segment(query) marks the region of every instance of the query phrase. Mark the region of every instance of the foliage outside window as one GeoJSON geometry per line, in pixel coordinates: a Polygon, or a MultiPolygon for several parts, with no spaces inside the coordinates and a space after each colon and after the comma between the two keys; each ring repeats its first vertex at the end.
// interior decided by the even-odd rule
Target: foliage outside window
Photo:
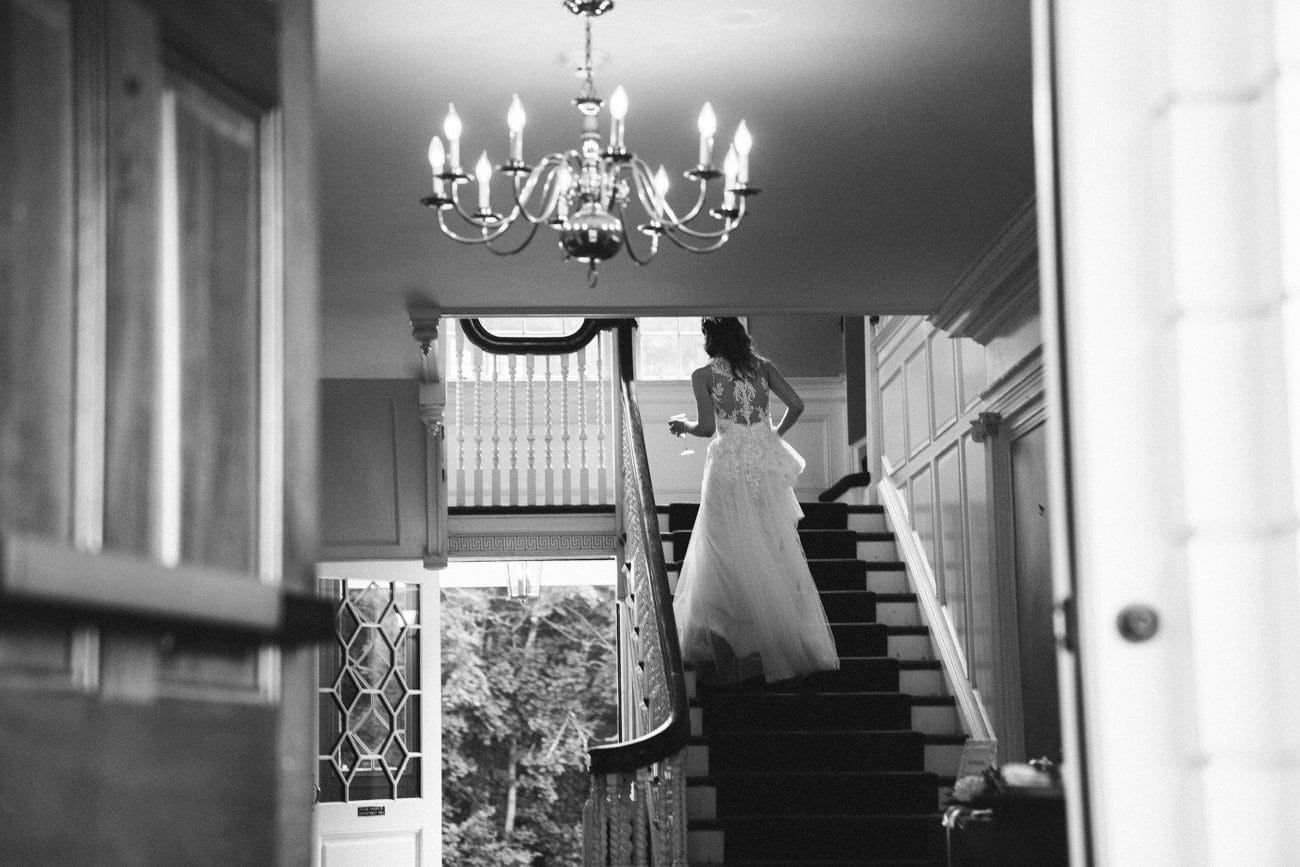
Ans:
{"type": "Polygon", "coordinates": [[[607,740],[616,733],[614,626],[614,599],[610,587],[547,587],[538,599],[512,600],[499,588],[444,588],[441,597],[442,678],[443,862],[461,867],[485,867],[580,864],[582,856],[582,813],[590,785],[585,765],[587,743],[607,740]]]}

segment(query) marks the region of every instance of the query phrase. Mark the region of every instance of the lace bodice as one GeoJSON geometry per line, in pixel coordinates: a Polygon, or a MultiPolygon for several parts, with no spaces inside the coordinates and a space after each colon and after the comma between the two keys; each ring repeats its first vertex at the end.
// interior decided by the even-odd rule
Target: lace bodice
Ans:
{"type": "Polygon", "coordinates": [[[764,368],[760,365],[757,379],[751,380],[734,376],[730,364],[725,358],[712,358],[709,367],[711,375],[710,391],[716,421],[720,430],[733,425],[752,425],[762,423],[770,424],[769,399],[769,390],[764,368]]]}

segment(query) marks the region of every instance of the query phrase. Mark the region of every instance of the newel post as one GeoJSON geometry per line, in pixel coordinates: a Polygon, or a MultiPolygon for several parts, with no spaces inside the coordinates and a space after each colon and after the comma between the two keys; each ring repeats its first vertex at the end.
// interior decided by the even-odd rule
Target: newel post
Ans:
{"type": "Polygon", "coordinates": [[[426,431],[426,541],[423,564],[430,570],[447,566],[448,536],[448,507],[444,418],[447,401],[447,387],[439,362],[438,332],[441,312],[438,308],[419,308],[410,310],[412,334],[422,350],[422,365],[419,392],[419,409],[426,431]]]}

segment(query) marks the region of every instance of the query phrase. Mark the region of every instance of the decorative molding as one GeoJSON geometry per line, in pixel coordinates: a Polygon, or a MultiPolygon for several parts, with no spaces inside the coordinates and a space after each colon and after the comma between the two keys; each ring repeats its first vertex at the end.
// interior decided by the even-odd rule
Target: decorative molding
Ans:
{"type": "Polygon", "coordinates": [[[935,578],[920,538],[912,528],[903,493],[891,480],[895,471],[887,457],[882,457],[882,476],[876,485],[890,525],[894,530],[899,551],[906,565],[906,573],[941,663],[948,684],[953,693],[964,730],[969,737],[984,740],[995,740],[990,718],[968,675],[961,643],[937,594],[935,578]]]}
{"type": "Polygon", "coordinates": [[[1002,416],[995,412],[980,412],[975,419],[970,420],[971,435],[973,440],[978,443],[983,443],[1000,432],[1002,416]]]}
{"type": "Polygon", "coordinates": [[[448,556],[460,559],[493,559],[523,555],[540,559],[585,558],[593,555],[614,557],[618,549],[617,534],[610,532],[588,532],[575,531],[564,533],[529,532],[517,533],[504,533],[452,534],[448,541],[448,556]]]}
{"type": "Polygon", "coordinates": [[[980,395],[985,410],[1000,415],[1008,428],[1023,424],[1020,417],[1024,412],[1044,407],[1045,381],[1042,347],[1038,346],[1030,352],[995,382],[988,386],[980,395]]]}
{"type": "Polygon", "coordinates": [[[985,346],[1010,321],[1027,308],[1037,309],[1038,277],[1036,202],[1032,196],[1004,226],[993,241],[963,275],[929,320],[935,326],[953,337],[968,337],[985,346]]]}
{"type": "Polygon", "coordinates": [[[437,363],[441,353],[437,343],[441,311],[436,308],[411,308],[410,315],[413,336],[421,348],[422,368],[418,398],[420,417],[425,429],[425,544],[423,557],[426,568],[434,569],[446,567],[449,553],[448,524],[448,498],[446,468],[446,450],[444,421],[447,398],[446,383],[437,363]]]}

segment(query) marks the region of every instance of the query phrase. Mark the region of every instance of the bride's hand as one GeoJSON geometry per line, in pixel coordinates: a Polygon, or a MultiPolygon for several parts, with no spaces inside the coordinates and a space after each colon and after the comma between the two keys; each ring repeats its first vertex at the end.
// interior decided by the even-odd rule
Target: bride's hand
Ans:
{"type": "Polygon", "coordinates": [[[670,433],[675,436],[682,436],[686,431],[687,422],[685,416],[675,416],[668,421],[670,433]]]}

